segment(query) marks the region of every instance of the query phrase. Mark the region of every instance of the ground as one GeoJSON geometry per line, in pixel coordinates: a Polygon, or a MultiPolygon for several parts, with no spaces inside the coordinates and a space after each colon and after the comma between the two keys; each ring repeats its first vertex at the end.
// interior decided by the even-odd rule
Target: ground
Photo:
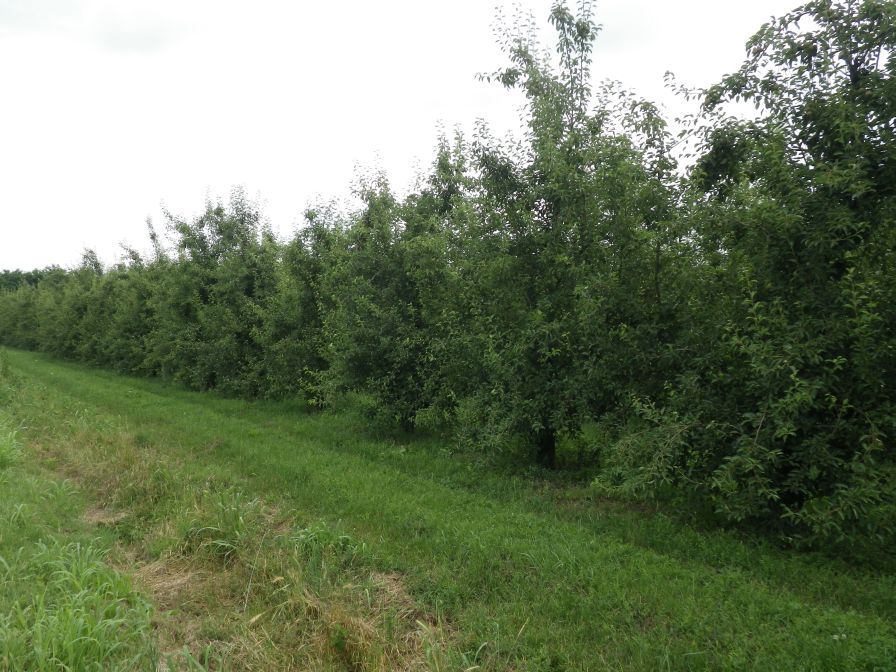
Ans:
{"type": "MultiPolygon", "coordinates": [[[[896,575],[888,568],[861,567],[816,554],[799,553],[728,531],[703,527],[656,506],[635,506],[599,498],[587,486],[564,484],[537,471],[509,473],[452,450],[450,443],[434,437],[419,439],[373,433],[364,417],[351,412],[309,413],[296,402],[247,402],[188,392],[160,382],[123,377],[18,351],[6,351],[0,417],[13,446],[3,474],[0,515],[11,522],[0,539],[0,568],[13,579],[0,593],[1,634],[20,636],[13,616],[42,594],[56,595],[38,580],[40,562],[72,561],[72,543],[90,552],[113,589],[93,607],[127,625],[120,670],[138,660],[146,669],[495,670],[704,670],[890,670],[896,657],[896,575]]],[[[0,669],[40,669],[10,660],[0,659],[0,669]]],[[[47,599],[45,612],[57,615],[60,606],[47,599]]]]}

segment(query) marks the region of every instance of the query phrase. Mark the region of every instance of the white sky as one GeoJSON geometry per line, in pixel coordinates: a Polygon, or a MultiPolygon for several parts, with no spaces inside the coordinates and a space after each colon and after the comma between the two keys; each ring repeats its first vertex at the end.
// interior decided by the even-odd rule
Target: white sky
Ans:
{"type": "MultiPolygon", "coordinates": [[[[0,0],[0,269],[76,264],[85,246],[95,249],[107,264],[118,258],[122,241],[145,250],[147,215],[162,229],[161,205],[187,218],[202,211],[206,198],[227,197],[232,186],[240,185],[261,202],[276,231],[290,236],[306,206],[320,198],[347,198],[358,169],[383,168],[398,191],[410,186],[417,171],[431,162],[439,125],[471,131],[476,118],[484,118],[499,135],[517,127],[519,99],[495,85],[477,81],[476,73],[494,71],[506,63],[494,41],[495,3],[491,1],[363,0],[320,2],[250,0],[0,0]]],[[[596,0],[595,19],[603,25],[594,58],[594,79],[615,78],[678,115],[686,109],[663,87],[663,72],[670,70],[688,86],[707,86],[740,65],[744,43],[766,20],[791,10],[800,0],[596,0]]],[[[520,0],[543,25],[543,43],[554,44],[547,18],[552,0],[520,0]]]]}

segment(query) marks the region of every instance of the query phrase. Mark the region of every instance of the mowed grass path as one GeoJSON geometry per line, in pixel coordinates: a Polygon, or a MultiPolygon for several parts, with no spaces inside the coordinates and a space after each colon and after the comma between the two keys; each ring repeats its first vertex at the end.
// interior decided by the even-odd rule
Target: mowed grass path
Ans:
{"type": "Polygon", "coordinates": [[[699,531],[658,512],[641,511],[591,498],[587,489],[552,486],[531,476],[513,477],[479,467],[467,459],[447,454],[448,445],[433,440],[377,439],[366,430],[363,419],[351,414],[305,414],[293,404],[237,401],[189,392],[155,381],[123,377],[22,352],[7,351],[12,369],[36,384],[23,440],[41,423],[58,424],[80,412],[129,428],[141,441],[177,456],[193,469],[242,480],[253,493],[344,530],[368,545],[384,570],[401,572],[415,597],[447,621],[470,660],[489,660],[488,667],[524,670],[896,670],[896,578],[893,573],[857,569],[817,556],[789,553],[718,531],[699,531]]]}

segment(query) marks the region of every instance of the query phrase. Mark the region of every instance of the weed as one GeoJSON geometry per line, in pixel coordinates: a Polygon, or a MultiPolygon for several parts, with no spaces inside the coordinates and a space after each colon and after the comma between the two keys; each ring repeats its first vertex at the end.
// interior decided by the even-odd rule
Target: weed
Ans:
{"type": "Polygon", "coordinates": [[[241,491],[231,488],[219,492],[204,491],[198,498],[196,516],[189,524],[183,535],[183,551],[188,552],[205,551],[226,564],[233,562],[241,557],[255,535],[262,512],[260,500],[247,498],[241,491]]]}
{"type": "Polygon", "coordinates": [[[77,488],[68,478],[61,480],[54,480],[46,481],[43,489],[42,497],[49,500],[71,499],[77,492],[77,488]]]}
{"type": "Polygon", "coordinates": [[[155,670],[157,657],[151,636],[149,604],[132,590],[126,578],[105,564],[103,552],[89,545],[50,542],[39,544],[36,552],[26,561],[19,558],[6,566],[7,580],[13,574],[18,582],[31,584],[28,594],[14,602],[6,614],[0,614],[0,641],[4,644],[0,656],[0,668],[9,672],[59,669],[82,670],[155,670]]]}
{"type": "Polygon", "coordinates": [[[133,508],[142,513],[147,514],[155,509],[159,503],[171,498],[175,493],[175,486],[176,480],[169,466],[150,455],[141,455],[135,462],[131,463],[121,479],[121,486],[115,491],[113,499],[116,506],[127,508],[133,508]]]}
{"type": "Polygon", "coordinates": [[[223,670],[227,669],[225,658],[220,652],[214,650],[213,646],[209,645],[203,648],[202,652],[195,656],[186,648],[165,655],[165,664],[168,669],[177,670],[184,672],[207,672],[207,670],[223,670]]]}
{"type": "Polygon", "coordinates": [[[23,524],[25,517],[25,503],[20,503],[13,506],[9,515],[8,516],[8,524],[17,526],[23,524]]]}
{"type": "Polygon", "coordinates": [[[21,455],[21,451],[17,436],[16,430],[12,428],[10,422],[0,415],[0,472],[3,472],[19,462],[21,455]]]}
{"type": "Polygon", "coordinates": [[[372,557],[365,543],[356,541],[349,535],[335,531],[325,524],[319,524],[299,529],[293,532],[291,539],[298,561],[304,565],[308,573],[317,580],[323,578],[327,566],[331,564],[338,568],[347,568],[371,562],[372,557]]]}

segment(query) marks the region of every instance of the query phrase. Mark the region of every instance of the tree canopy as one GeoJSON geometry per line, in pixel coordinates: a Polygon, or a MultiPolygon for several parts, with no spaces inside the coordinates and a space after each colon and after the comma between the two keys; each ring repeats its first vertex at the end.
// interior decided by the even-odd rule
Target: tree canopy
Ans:
{"type": "Polygon", "coordinates": [[[108,269],[89,251],[78,267],[0,274],[0,340],[11,346],[32,348],[134,374],[167,377],[196,389],[253,397],[300,396],[317,409],[348,393],[362,396],[371,413],[408,431],[440,431],[466,449],[540,465],[585,469],[598,492],[625,497],[677,497],[694,500],[722,521],[770,531],[791,542],[853,549],[896,549],[896,259],[896,5],[882,0],[815,0],[763,26],[747,44],[743,66],[700,94],[701,112],[686,139],[674,138],[658,107],[611,84],[593,84],[591,52],[599,32],[586,2],[575,12],[559,1],[548,18],[557,36],[553,56],[540,47],[535,30],[511,28],[500,38],[509,64],[484,78],[524,94],[524,135],[514,142],[496,140],[483,124],[472,138],[439,138],[435,161],[412,192],[400,199],[382,175],[361,181],[355,213],[324,206],[307,211],[304,226],[288,241],[277,240],[258,208],[237,189],[228,203],[212,202],[191,222],[169,214],[166,231],[146,257],[134,251],[108,269]],[[697,148],[693,162],[678,166],[674,146],[685,139],[697,148]],[[756,115],[739,117],[731,103],[754,102],[756,115]]]}

